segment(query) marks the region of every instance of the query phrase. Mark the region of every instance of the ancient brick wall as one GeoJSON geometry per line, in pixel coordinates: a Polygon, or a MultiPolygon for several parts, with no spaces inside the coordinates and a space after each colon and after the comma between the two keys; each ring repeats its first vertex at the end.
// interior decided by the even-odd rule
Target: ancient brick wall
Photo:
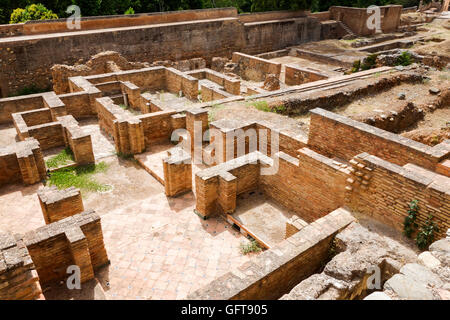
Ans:
{"type": "Polygon", "coordinates": [[[446,231],[450,226],[449,220],[450,214],[450,197],[449,192],[450,178],[430,178],[429,174],[425,175],[409,165],[402,167],[363,152],[352,160],[353,170],[352,177],[348,180],[346,203],[352,210],[366,214],[402,232],[404,220],[411,200],[419,200],[419,213],[417,219],[419,225],[423,224],[429,215],[433,215],[433,219],[437,224],[440,230],[438,237],[444,237],[446,231]]]}
{"type": "Polygon", "coordinates": [[[308,144],[310,148],[318,151],[323,154],[334,156],[349,160],[356,155],[363,151],[399,165],[403,165],[407,163],[413,163],[434,171],[438,162],[446,158],[450,153],[450,144],[444,142],[434,147],[431,147],[403,137],[325,110],[317,108],[311,111],[311,117],[308,144]]]}
{"type": "Polygon", "coordinates": [[[81,127],[79,127],[78,123],[71,114],[66,116],[56,118],[61,124],[63,128],[64,141],[66,146],[69,146],[72,151],[74,158],[75,162],[80,165],[90,164],[95,162],[95,158],[93,150],[91,135],[86,133],[81,127]]]}
{"type": "Polygon", "coordinates": [[[297,85],[310,82],[326,79],[328,79],[328,76],[316,71],[310,70],[309,69],[296,67],[297,66],[285,65],[285,83],[288,85],[297,85]]]}
{"type": "MultiPolygon", "coordinates": [[[[372,13],[368,13],[366,8],[357,8],[337,6],[334,6],[329,9],[331,19],[344,22],[354,33],[361,36],[374,34],[376,29],[370,30],[367,26],[367,20],[372,13]]],[[[381,20],[381,28],[384,33],[387,33],[395,31],[400,23],[400,18],[402,10],[402,5],[389,5],[387,6],[380,6],[381,20]]]]}
{"type": "Polygon", "coordinates": [[[43,108],[43,101],[42,94],[34,94],[30,95],[16,97],[13,97],[0,99],[0,124],[5,124],[12,123],[12,114],[15,113],[36,109],[43,108]]]}
{"type": "Polygon", "coordinates": [[[33,261],[39,276],[41,284],[45,284],[52,281],[64,280],[68,275],[66,272],[68,266],[77,264],[80,268],[82,282],[93,278],[93,272],[101,266],[109,262],[103,242],[103,238],[100,221],[100,217],[92,211],[85,211],[85,212],[66,218],[29,232],[24,235],[24,241],[27,248],[33,261]]]}
{"type": "Polygon", "coordinates": [[[43,180],[46,174],[46,170],[45,165],[38,141],[32,138],[29,138],[24,141],[18,142],[9,146],[0,149],[0,186],[21,181],[26,184],[33,184],[43,180]]]}
{"type": "Polygon", "coordinates": [[[26,247],[21,239],[16,239],[12,234],[6,233],[0,233],[0,300],[27,300],[42,299],[42,292],[38,276],[33,263],[26,247]]]}
{"type": "Polygon", "coordinates": [[[84,208],[81,195],[80,190],[73,187],[66,189],[59,189],[54,186],[50,187],[45,187],[42,189],[38,190],[38,197],[44,218],[46,224],[52,223],[73,215],[84,211],[84,208]]]}
{"type": "Polygon", "coordinates": [[[260,162],[267,164],[271,161],[265,156],[258,152],[254,152],[229,161],[203,170],[197,173],[195,177],[196,197],[196,209],[199,214],[204,217],[208,217],[218,212],[230,213],[230,209],[234,211],[235,206],[236,196],[242,193],[254,190],[258,188],[260,177],[260,162]],[[234,202],[234,207],[229,205],[234,202]]]}
{"type": "Polygon", "coordinates": [[[169,141],[173,131],[172,128],[172,115],[177,113],[174,111],[162,111],[141,115],[136,117],[142,121],[143,129],[145,140],[145,146],[147,147],[158,142],[169,141]]]}
{"type": "MultiPolygon", "coordinates": [[[[282,205],[298,214],[298,216],[308,222],[311,222],[344,204],[346,180],[349,174],[348,170],[340,164],[313,151],[307,148],[304,148],[298,151],[297,159],[281,152],[278,155],[278,170],[273,174],[261,175],[260,180],[260,187],[266,194],[282,205]]],[[[273,166],[276,167],[276,159],[273,166]]]]}
{"type": "Polygon", "coordinates": [[[232,62],[239,64],[239,73],[242,78],[246,80],[259,81],[264,81],[267,74],[273,74],[279,78],[281,71],[281,64],[264,59],[260,58],[237,52],[233,52],[232,62]]]}
{"type": "Polygon", "coordinates": [[[249,261],[214,280],[202,288],[189,295],[187,299],[203,300],[218,299],[229,300],[233,299],[240,300],[277,299],[289,291],[301,281],[317,271],[327,258],[330,245],[334,235],[354,221],[352,215],[344,209],[339,208],[314,222],[272,248],[256,256],[249,261]]]}
{"type": "Polygon", "coordinates": [[[188,191],[192,190],[192,169],[191,158],[188,153],[180,148],[175,148],[169,151],[169,156],[163,160],[164,181],[165,191],[166,196],[175,196],[188,191]]]}

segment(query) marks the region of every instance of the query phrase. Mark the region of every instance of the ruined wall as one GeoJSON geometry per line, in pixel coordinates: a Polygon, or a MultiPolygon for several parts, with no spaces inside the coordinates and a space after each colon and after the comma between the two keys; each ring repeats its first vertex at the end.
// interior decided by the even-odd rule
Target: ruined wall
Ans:
{"type": "Polygon", "coordinates": [[[344,204],[346,180],[348,177],[349,171],[342,165],[307,148],[303,148],[298,152],[297,159],[280,152],[278,155],[279,158],[278,169],[274,174],[261,175],[260,180],[260,185],[265,194],[269,196],[285,207],[297,213],[297,215],[307,222],[311,222],[321,217],[344,204]]]}
{"type": "Polygon", "coordinates": [[[239,73],[242,78],[246,80],[257,81],[264,81],[267,74],[274,74],[278,79],[281,72],[281,64],[264,59],[260,58],[237,52],[234,51],[232,61],[239,65],[239,73]]]}
{"type": "Polygon", "coordinates": [[[308,68],[301,68],[291,65],[285,65],[285,83],[288,85],[297,85],[310,82],[326,79],[328,79],[328,76],[319,72],[307,69],[308,68]]]}
{"type": "Polygon", "coordinates": [[[37,192],[44,219],[47,224],[61,220],[65,218],[84,211],[84,208],[81,195],[80,190],[73,187],[65,189],[59,189],[54,186],[49,187],[45,187],[37,192]]]}
{"type": "Polygon", "coordinates": [[[0,54],[2,74],[0,76],[1,95],[6,96],[26,86],[34,85],[40,88],[50,87],[50,66],[57,64],[73,65],[81,59],[87,59],[102,51],[114,50],[130,61],[152,62],[158,60],[179,60],[202,57],[208,60],[216,56],[231,56],[232,52],[239,51],[254,53],[274,50],[301,43],[320,39],[320,23],[317,19],[308,17],[244,23],[233,13],[224,17],[220,14],[212,19],[185,21],[181,22],[138,26],[119,29],[80,30],[59,34],[33,35],[21,38],[0,38],[0,54]]]}
{"type": "Polygon", "coordinates": [[[450,196],[449,192],[450,179],[441,177],[433,179],[429,176],[415,170],[409,165],[402,167],[363,152],[357,156],[351,161],[354,169],[352,177],[348,182],[346,204],[354,211],[366,214],[402,232],[404,219],[407,215],[409,204],[412,200],[418,200],[419,210],[417,218],[417,224],[422,225],[430,214],[434,216],[433,221],[437,223],[439,230],[438,237],[445,237],[445,232],[450,226],[450,196]]]}
{"type": "Polygon", "coordinates": [[[103,236],[100,221],[100,217],[92,211],[85,211],[85,212],[66,218],[29,232],[24,235],[24,241],[27,248],[33,261],[39,276],[41,285],[51,281],[62,280],[67,277],[66,271],[67,267],[74,264],[79,266],[81,270],[81,281],[83,282],[93,278],[93,271],[109,262],[103,242],[103,236]]]}
{"type": "MultiPolygon", "coordinates": [[[[355,34],[362,36],[370,35],[375,33],[375,30],[370,30],[367,26],[367,20],[373,13],[368,13],[366,8],[359,8],[336,6],[334,6],[329,8],[330,15],[330,19],[340,21],[347,25],[355,34]]],[[[394,32],[400,24],[400,18],[402,11],[402,5],[389,5],[387,6],[380,6],[381,20],[381,28],[384,33],[394,32]]]]}
{"type": "Polygon", "coordinates": [[[33,184],[43,180],[46,175],[46,170],[45,165],[38,141],[32,138],[29,138],[24,141],[19,142],[0,149],[0,186],[13,183],[22,182],[26,184],[33,184]]]}
{"type": "Polygon", "coordinates": [[[450,152],[450,146],[444,142],[436,146],[431,147],[386,131],[377,128],[348,118],[319,108],[310,111],[311,116],[308,146],[313,149],[317,150],[323,154],[334,156],[349,160],[356,155],[362,152],[366,152],[384,159],[399,165],[403,165],[407,163],[413,163],[434,171],[438,163],[449,156],[450,152]]]}
{"type": "Polygon", "coordinates": [[[42,292],[38,276],[33,263],[27,249],[22,240],[15,238],[11,233],[0,233],[0,300],[32,300],[42,298],[42,292]]]}
{"type": "Polygon", "coordinates": [[[137,117],[142,122],[143,128],[143,132],[145,139],[145,146],[147,147],[158,142],[169,141],[171,137],[173,130],[172,125],[173,121],[171,116],[177,113],[174,111],[162,111],[141,115],[137,117]]]}
{"type": "Polygon", "coordinates": [[[294,235],[278,244],[272,248],[263,252],[249,261],[214,280],[202,288],[189,295],[186,299],[203,300],[217,299],[232,300],[278,299],[284,294],[289,292],[294,286],[318,270],[327,257],[329,248],[334,235],[355,220],[348,211],[339,208],[305,227],[294,235]]]}

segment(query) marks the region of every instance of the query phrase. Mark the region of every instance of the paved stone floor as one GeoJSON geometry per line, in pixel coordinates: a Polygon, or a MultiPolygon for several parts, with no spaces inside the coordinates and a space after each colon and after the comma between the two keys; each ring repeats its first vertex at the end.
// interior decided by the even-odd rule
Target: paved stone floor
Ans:
{"type": "Polygon", "coordinates": [[[259,239],[263,241],[270,247],[274,246],[285,239],[286,229],[286,223],[295,213],[279,205],[265,196],[263,193],[256,191],[251,194],[247,193],[238,196],[236,210],[232,216],[238,221],[250,232],[259,239]]]}
{"type": "MultiPolygon", "coordinates": [[[[97,181],[113,185],[113,190],[105,194],[95,193],[85,194],[83,199],[85,208],[97,210],[101,217],[105,244],[111,264],[97,272],[97,278],[105,294],[93,294],[93,285],[86,285],[86,292],[75,294],[64,292],[58,294],[53,290],[49,290],[49,298],[61,297],[66,298],[74,297],[91,299],[103,296],[107,299],[180,299],[236,266],[248,261],[249,256],[242,255],[239,249],[241,243],[249,241],[221,218],[200,219],[193,211],[195,204],[195,198],[193,192],[174,198],[167,198],[163,192],[164,188],[160,183],[132,161],[119,160],[115,157],[110,157],[103,160],[109,164],[108,171],[97,175],[97,181]]],[[[21,233],[43,226],[44,222],[36,193],[41,184],[31,186],[13,185],[0,188],[0,230],[21,233]]]]}
{"type": "Polygon", "coordinates": [[[17,132],[13,124],[9,124],[11,125],[0,125],[0,148],[3,147],[7,146],[14,143],[14,142],[19,141],[19,139],[17,135],[17,132]]]}
{"type": "Polygon", "coordinates": [[[79,125],[89,134],[91,135],[91,140],[92,142],[94,155],[96,160],[115,154],[115,147],[113,139],[107,135],[107,133],[102,132],[98,123],[98,119],[94,118],[90,118],[92,119],[87,119],[79,121],[79,125]]]}

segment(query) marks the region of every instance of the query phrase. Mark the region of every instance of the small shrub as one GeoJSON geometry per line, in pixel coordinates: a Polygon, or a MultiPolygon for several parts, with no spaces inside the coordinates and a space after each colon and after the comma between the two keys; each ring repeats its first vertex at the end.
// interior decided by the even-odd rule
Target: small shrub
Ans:
{"type": "Polygon", "coordinates": [[[261,247],[259,245],[256,241],[257,240],[252,240],[248,243],[241,243],[240,246],[241,253],[245,255],[252,253],[256,253],[262,251],[261,247]]]}
{"type": "Polygon", "coordinates": [[[436,223],[432,221],[433,217],[431,214],[427,219],[425,223],[421,228],[416,237],[416,243],[419,248],[419,249],[423,250],[427,248],[434,240],[436,231],[437,232],[439,232],[439,228],[437,227],[436,223]]]}
{"type": "Polygon", "coordinates": [[[131,7],[130,7],[123,13],[126,15],[130,15],[135,14],[135,12],[133,8],[131,7]]]}
{"type": "Polygon", "coordinates": [[[32,20],[43,20],[58,19],[58,16],[50,10],[46,8],[43,4],[39,3],[37,4],[32,4],[25,7],[25,9],[19,8],[15,9],[12,13],[10,17],[10,24],[21,23],[32,20]]]}
{"type": "Polygon", "coordinates": [[[361,65],[361,70],[368,70],[374,68],[376,65],[377,54],[371,54],[364,59],[362,64],[361,65]]]}
{"type": "Polygon", "coordinates": [[[359,60],[355,60],[357,61],[354,61],[351,71],[351,73],[354,73],[359,71],[361,67],[361,61],[359,60]]]}
{"type": "Polygon", "coordinates": [[[398,66],[406,66],[410,65],[413,61],[411,53],[407,51],[403,51],[401,55],[397,58],[395,65],[398,66]]]}
{"type": "Polygon", "coordinates": [[[404,230],[403,232],[406,237],[411,238],[412,233],[418,228],[418,224],[416,222],[418,212],[419,208],[418,204],[418,200],[412,200],[409,204],[408,214],[405,218],[404,223],[404,230]]]}

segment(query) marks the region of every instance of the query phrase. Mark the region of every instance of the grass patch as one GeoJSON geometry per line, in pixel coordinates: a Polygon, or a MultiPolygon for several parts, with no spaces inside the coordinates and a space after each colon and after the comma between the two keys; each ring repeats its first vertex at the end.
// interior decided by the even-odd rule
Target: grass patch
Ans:
{"type": "Polygon", "coordinates": [[[248,103],[248,106],[252,106],[256,108],[256,109],[264,112],[283,113],[286,111],[286,107],[284,105],[274,106],[270,107],[266,101],[253,101],[248,103]]]}
{"type": "Polygon", "coordinates": [[[52,157],[46,161],[46,166],[49,168],[55,168],[66,165],[74,161],[73,153],[69,147],[66,147],[66,148],[56,155],[52,157]]]}
{"type": "Polygon", "coordinates": [[[246,255],[252,253],[256,253],[262,251],[262,249],[259,245],[256,240],[251,240],[251,242],[249,243],[241,243],[240,246],[240,250],[242,254],[246,255]]]}
{"type": "Polygon", "coordinates": [[[99,173],[107,171],[108,165],[104,162],[99,162],[101,163],[81,166],[76,167],[72,168],[63,168],[55,171],[51,173],[49,178],[47,181],[49,185],[53,185],[60,189],[68,188],[72,186],[80,189],[85,191],[104,192],[110,190],[111,186],[97,182],[93,177],[93,175],[99,173]]]}

